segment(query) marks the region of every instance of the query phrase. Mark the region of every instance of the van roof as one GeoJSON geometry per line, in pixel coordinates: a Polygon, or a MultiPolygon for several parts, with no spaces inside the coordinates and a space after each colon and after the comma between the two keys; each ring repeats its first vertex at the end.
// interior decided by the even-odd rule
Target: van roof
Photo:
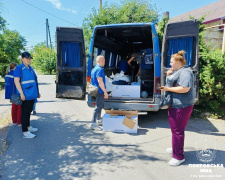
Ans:
{"type": "Polygon", "coordinates": [[[125,26],[144,26],[148,25],[153,26],[156,24],[152,23],[117,23],[119,24],[114,24],[100,25],[95,26],[95,28],[112,27],[125,26]]]}

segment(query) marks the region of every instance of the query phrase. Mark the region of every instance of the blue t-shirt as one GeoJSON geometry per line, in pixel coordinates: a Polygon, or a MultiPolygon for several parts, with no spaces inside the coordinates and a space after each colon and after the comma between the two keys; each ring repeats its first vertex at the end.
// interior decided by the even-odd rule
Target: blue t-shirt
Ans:
{"type": "Polygon", "coordinates": [[[129,67],[130,67],[127,61],[125,60],[121,60],[119,63],[119,72],[123,71],[124,73],[128,73],[129,71],[129,67]]]}
{"type": "Polygon", "coordinates": [[[99,86],[99,84],[97,80],[98,77],[102,77],[104,84],[105,86],[105,78],[104,69],[98,64],[92,69],[91,74],[91,84],[97,87],[99,87],[99,89],[98,93],[104,93],[103,91],[99,86]]]}

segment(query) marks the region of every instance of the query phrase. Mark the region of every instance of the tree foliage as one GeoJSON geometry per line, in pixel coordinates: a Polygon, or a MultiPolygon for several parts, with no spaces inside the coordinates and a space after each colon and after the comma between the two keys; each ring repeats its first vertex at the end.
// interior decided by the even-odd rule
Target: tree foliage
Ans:
{"type": "Polygon", "coordinates": [[[53,70],[54,72],[56,68],[56,51],[53,49],[46,47],[47,46],[43,43],[40,44],[35,46],[32,52],[33,58],[32,64],[35,68],[43,73],[52,74],[53,70]]]}
{"type": "Polygon", "coordinates": [[[225,54],[221,53],[221,49],[216,50],[212,50],[207,46],[203,40],[204,31],[205,25],[201,23],[204,21],[204,16],[200,18],[199,35],[199,66],[200,64],[199,73],[199,92],[200,98],[199,96],[200,101],[199,105],[202,109],[213,112],[213,113],[218,115],[219,116],[224,116],[225,114],[225,59],[225,54]]]}
{"type": "Polygon", "coordinates": [[[200,105],[205,109],[210,110],[214,112],[218,112],[221,108],[222,109],[224,110],[225,106],[225,54],[221,54],[221,50],[217,50],[213,52],[208,52],[207,50],[202,52],[201,53],[201,60],[204,62],[201,64],[200,73],[200,105]]]}
{"type": "Polygon", "coordinates": [[[162,49],[162,44],[164,33],[164,31],[165,27],[169,20],[168,16],[164,16],[161,21],[158,22],[157,27],[157,32],[159,40],[160,45],[160,49],[162,49]]]}
{"type": "Polygon", "coordinates": [[[93,30],[95,26],[100,25],[123,23],[151,22],[155,23],[158,22],[159,14],[155,6],[151,5],[148,1],[140,0],[125,0],[127,1],[123,1],[121,5],[115,4],[108,5],[107,2],[100,10],[96,10],[95,8],[92,9],[92,13],[88,15],[88,17],[84,19],[83,23],[83,27],[86,46],[87,47],[90,41],[93,30]]]}
{"type": "Polygon", "coordinates": [[[21,50],[25,49],[24,46],[26,45],[26,41],[24,37],[20,35],[20,33],[16,31],[11,31],[6,28],[6,22],[0,15],[0,74],[1,76],[5,76],[5,71],[8,65],[12,62],[19,62],[18,57],[21,53],[21,50]]]}
{"type": "Polygon", "coordinates": [[[5,28],[6,22],[0,15],[0,31],[3,30],[4,26],[5,28]]]}

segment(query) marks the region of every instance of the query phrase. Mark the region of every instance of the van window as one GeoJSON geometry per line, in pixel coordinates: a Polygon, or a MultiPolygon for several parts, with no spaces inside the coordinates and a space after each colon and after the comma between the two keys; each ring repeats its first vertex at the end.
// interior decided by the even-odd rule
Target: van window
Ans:
{"type": "Polygon", "coordinates": [[[108,68],[110,63],[110,56],[111,52],[108,50],[106,50],[105,53],[105,68],[108,68]]]}
{"type": "Polygon", "coordinates": [[[81,46],[79,42],[61,42],[62,53],[62,57],[61,66],[66,67],[82,67],[83,65],[83,63],[81,55],[81,46]]]}
{"type": "Polygon", "coordinates": [[[121,56],[117,54],[116,58],[115,67],[118,67],[119,61],[121,61],[121,56]]]}
{"type": "Polygon", "coordinates": [[[105,58],[105,50],[104,50],[100,47],[94,47],[94,52],[93,57],[94,55],[93,60],[93,68],[96,64],[96,59],[98,55],[103,55],[105,58]]]}
{"type": "Polygon", "coordinates": [[[109,67],[115,67],[116,55],[115,53],[111,52],[110,57],[110,63],[109,67]]]}
{"type": "Polygon", "coordinates": [[[64,72],[60,71],[58,77],[58,84],[61,85],[79,86],[82,86],[83,84],[83,72],[77,71],[64,72]]]}
{"type": "Polygon", "coordinates": [[[167,43],[168,43],[167,57],[167,61],[165,63],[164,61],[164,66],[167,67],[171,67],[170,65],[170,61],[171,55],[175,54],[176,53],[181,50],[183,50],[187,53],[183,54],[185,55],[186,62],[186,66],[189,67],[193,67],[195,64],[195,62],[193,62],[195,58],[195,52],[193,52],[194,42],[195,44],[194,38],[192,37],[187,37],[183,38],[169,39],[167,43]]]}

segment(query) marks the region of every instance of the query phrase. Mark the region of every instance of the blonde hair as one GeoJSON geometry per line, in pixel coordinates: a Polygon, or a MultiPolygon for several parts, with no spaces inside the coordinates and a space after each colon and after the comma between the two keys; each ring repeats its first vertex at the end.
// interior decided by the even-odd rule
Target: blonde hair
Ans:
{"type": "Polygon", "coordinates": [[[104,56],[100,55],[98,55],[96,59],[97,64],[98,63],[102,61],[104,58],[105,60],[104,56]]]}
{"type": "Polygon", "coordinates": [[[11,62],[8,68],[7,66],[6,73],[7,74],[17,66],[17,63],[12,62],[12,64],[11,62]]]}
{"type": "Polygon", "coordinates": [[[186,59],[184,57],[184,53],[186,52],[182,50],[177,53],[172,55],[171,58],[174,58],[175,62],[176,61],[182,62],[181,63],[184,67],[186,64],[186,59]]]}

